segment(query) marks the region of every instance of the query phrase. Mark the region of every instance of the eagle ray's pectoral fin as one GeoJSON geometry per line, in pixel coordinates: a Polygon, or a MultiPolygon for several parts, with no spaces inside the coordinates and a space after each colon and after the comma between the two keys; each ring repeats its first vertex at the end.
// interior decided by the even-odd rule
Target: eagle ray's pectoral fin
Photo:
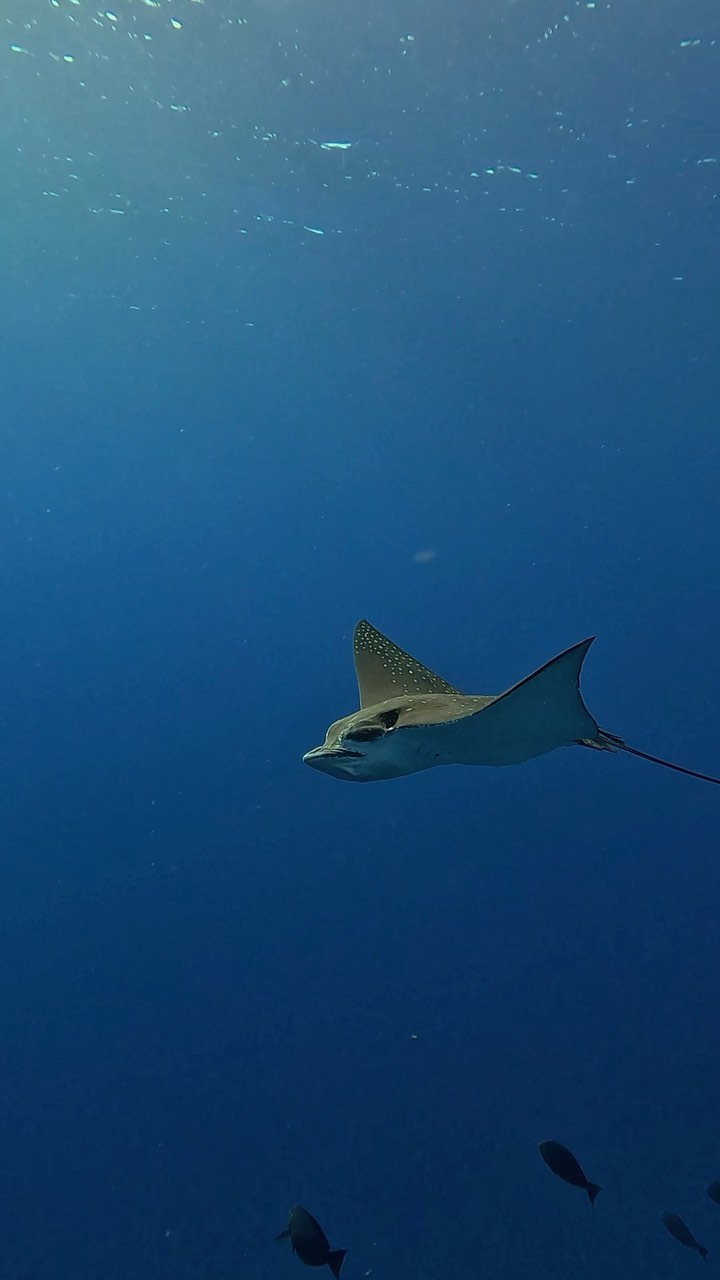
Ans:
{"type": "Polygon", "coordinates": [[[476,713],[478,733],[482,735],[486,756],[477,763],[513,764],[544,754],[558,747],[596,738],[599,732],[598,725],[587,709],[580,693],[579,684],[582,665],[593,639],[589,638],[558,655],[543,666],[496,698],[488,707],[476,713]]]}
{"type": "Polygon", "coordinates": [[[459,695],[460,691],[408,654],[363,618],[356,626],[353,640],[354,656],[361,708],[374,705],[397,696],[446,693],[459,695]]]}

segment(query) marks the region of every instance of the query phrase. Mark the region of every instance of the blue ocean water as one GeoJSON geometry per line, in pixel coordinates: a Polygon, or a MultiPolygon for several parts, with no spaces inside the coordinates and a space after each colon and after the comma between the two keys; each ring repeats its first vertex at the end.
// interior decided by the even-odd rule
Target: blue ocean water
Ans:
{"type": "Polygon", "coordinates": [[[564,749],[512,769],[440,769],[363,788],[344,785],[302,765],[330,722],[356,709],[351,632],[362,615],[460,689],[495,694],[591,633],[582,691],[601,724],[639,748],[718,775],[720,276],[720,22],[712,0],[517,0],[449,1],[203,0],[5,0],[0,17],[2,212],[0,347],[2,1006],[2,1273],[17,1280],[297,1279],[301,1263],[273,1240],[299,1201],[348,1252],[342,1280],[420,1280],[471,1273],[520,1278],[674,1276],[700,1264],[664,1231],[662,1211],[679,1212],[715,1260],[720,1254],[720,1212],[704,1191],[719,1174],[719,789],[625,757],[564,749]],[[602,1190],[596,1206],[548,1173],[536,1148],[547,1137],[567,1143],[602,1190]]]}

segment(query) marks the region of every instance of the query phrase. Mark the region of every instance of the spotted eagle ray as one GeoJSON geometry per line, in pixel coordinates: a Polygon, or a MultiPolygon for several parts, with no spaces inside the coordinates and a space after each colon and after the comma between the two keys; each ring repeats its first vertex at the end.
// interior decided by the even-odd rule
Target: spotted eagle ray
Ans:
{"type": "Polygon", "coordinates": [[[600,728],[583,701],[579,686],[582,664],[595,637],[590,637],[564,651],[500,695],[467,696],[402,650],[366,620],[360,620],[354,631],[354,658],[360,698],[360,710],[331,724],[323,745],[307,752],[303,758],[308,765],[340,779],[365,782],[397,777],[446,764],[501,766],[518,764],[571,744],[603,751],[623,751],[684,774],[720,785],[720,779],[683,767],[629,746],[623,739],[600,728]]]}

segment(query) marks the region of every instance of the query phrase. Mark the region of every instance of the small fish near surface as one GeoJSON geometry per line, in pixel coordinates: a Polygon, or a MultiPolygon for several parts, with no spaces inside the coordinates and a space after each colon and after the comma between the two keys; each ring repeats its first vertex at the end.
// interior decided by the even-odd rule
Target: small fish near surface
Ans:
{"type": "Polygon", "coordinates": [[[662,1221],[669,1233],[679,1242],[685,1246],[696,1250],[705,1261],[709,1251],[697,1241],[685,1223],[677,1214],[668,1211],[662,1214],[662,1221]]]}
{"type": "Polygon", "coordinates": [[[447,764],[506,766],[524,762],[564,746],[577,745],[602,751],[625,752],[678,772],[720,785],[720,778],[701,773],[631,747],[623,739],[600,728],[584,704],[579,685],[582,666],[594,636],[570,647],[500,695],[467,695],[411,657],[369,623],[362,619],[354,629],[354,655],[361,709],[332,723],[323,744],[305,753],[303,761],[312,767],[339,779],[364,782],[394,778],[447,764]]]}
{"type": "Polygon", "coordinates": [[[547,1165],[554,1174],[569,1184],[586,1191],[591,1203],[594,1208],[595,1200],[601,1189],[599,1185],[592,1182],[588,1179],[576,1158],[565,1146],[558,1142],[550,1140],[541,1143],[539,1147],[540,1154],[547,1165]]]}
{"type": "Polygon", "coordinates": [[[275,1237],[277,1241],[289,1239],[293,1252],[308,1266],[328,1266],[337,1280],[339,1280],[342,1264],[347,1251],[343,1249],[332,1250],[328,1240],[319,1224],[310,1213],[301,1206],[297,1205],[290,1209],[288,1227],[275,1237]]]}

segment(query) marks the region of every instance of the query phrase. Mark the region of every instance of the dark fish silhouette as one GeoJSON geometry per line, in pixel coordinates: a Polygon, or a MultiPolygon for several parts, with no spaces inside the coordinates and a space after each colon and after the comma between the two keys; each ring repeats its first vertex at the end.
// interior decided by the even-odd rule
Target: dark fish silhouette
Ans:
{"type": "Polygon", "coordinates": [[[716,1181],[711,1183],[707,1190],[707,1193],[710,1199],[714,1201],[716,1204],[720,1204],[720,1181],[716,1181]]]}
{"type": "Polygon", "coordinates": [[[539,1149],[541,1156],[551,1171],[567,1183],[585,1190],[593,1206],[601,1187],[589,1181],[578,1161],[566,1147],[555,1141],[549,1140],[540,1144],[539,1149]]]}
{"type": "Polygon", "coordinates": [[[339,1280],[340,1273],[346,1250],[332,1250],[328,1240],[319,1224],[303,1207],[298,1205],[290,1210],[288,1227],[275,1237],[277,1241],[289,1239],[293,1251],[305,1265],[314,1266],[328,1265],[336,1279],[339,1280]]]}
{"type": "Polygon", "coordinates": [[[671,1212],[664,1212],[661,1219],[669,1233],[679,1242],[685,1246],[696,1250],[705,1261],[708,1251],[704,1246],[700,1245],[682,1219],[677,1215],[671,1212]]]}

